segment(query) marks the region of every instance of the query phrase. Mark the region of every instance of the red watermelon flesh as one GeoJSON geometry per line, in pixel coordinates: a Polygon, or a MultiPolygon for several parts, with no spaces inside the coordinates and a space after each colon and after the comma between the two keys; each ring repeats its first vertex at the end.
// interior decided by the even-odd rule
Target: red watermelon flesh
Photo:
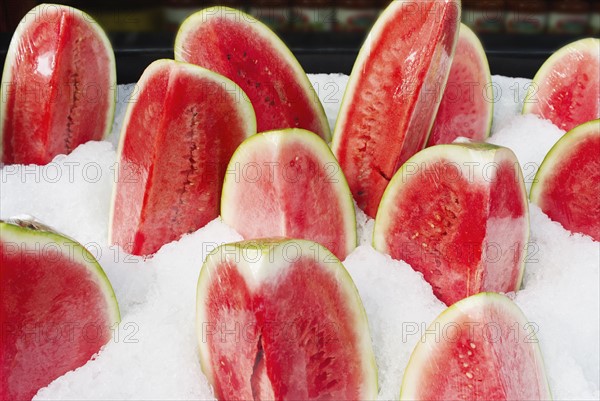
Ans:
{"type": "Polygon", "coordinates": [[[258,132],[288,128],[302,128],[315,133],[326,141],[330,140],[330,129],[323,108],[306,75],[301,66],[287,47],[269,28],[254,18],[239,11],[224,7],[211,7],[192,15],[180,27],[175,43],[175,58],[207,68],[228,77],[241,87],[252,103],[256,112],[258,132]]]}
{"type": "Polygon", "coordinates": [[[254,115],[251,105],[241,99],[239,87],[225,78],[200,67],[168,60],[159,60],[148,67],[140,80],[137,101],[131,104],[126,116],[119,149],[119,179],[115,189],[111,219],[111,243],[120,245],[128,252],[139,255],[148,255],[156,252],[162,245],[177,239],[183,234],[197,230],[218,216],[222,182],[229,159],[239,144],[247,137],[256,132],[254,115]]]}
{"type": "Polygon", "coordinates": [[[396,174],[385,193],[376,218],[373,241],[375,248],[409,264],[417,271],[421,272],[437,297],[448,305],[474,294],[484,291],[506,292],[515,291],[520,287],[525,257],[524,251],[529,232],[528,207],[523,181],[516,157],[510,150],[489,145],[462,144],[458,145],[438,145],[422,151],[409,160],[396,174]]]}
{"type": "Polygon", "coordinates": [[[551,219],[560,223],[568,230],[585,234],[591,236],[596,242],[600,240],[600,120],[595,120],[577,127],[562,137],[551,150],[544,160],[538,171],[531,189],[531,201],[539,206],[551,219]]]}
{"type": "Polygon", "coordinates": [[[591,120],[600,119],[600,39],[588,38],[570,44],[558,50],[544,63],[534,78],[533,83],[525,99],[523,113],[532,113],[549,120],[561,129],[568,131],[591,120]]]}
{"type": "Polygon", "coordinates": [[[116,87],[116,77],[114,55],[108,39],[98,24],[81,11],[63,5],[43,4],[31,10],[22,20],[14,34],[6,58],[3,76],[4,98],[0,106],[2,110],[0,122],[1,135],[0,146],[2,163],[47,164],[58,154],[68,154],[79,145],[91,140],[100,140],[110,131],[114,112],[114,91],[116,87]]]}
{"type": "Polygon", "coordinates": [[[482,293],[462,300],[446,310],[432,323],[413,352],[404,374],[400,400],[473,400],[547,400],[552,399],[546,376],[541,352],[535,335],[528,328],[528,321],[516,305],[507,297],[492,293],[482,293]]]}
{"type": "Polygon", "coordinates": [[[298,240],[262,240],[221,246],[208,257],[201,272],[198,284],[197,322],[202,367],[219,400],[265,400],[269,399],[312,400],[350,400],[375,399],[377,392],[376,371],[364,309],[352,281],[342,266],[329,251],[315,243],[298,240]]]}
{"type": "Polygon", "coordinates": [[[3,330],[0,356],[0,398],[4,400],[27,400],[32,398],[39,390],[67,372],[82,366],[111,339],[113,330],[120,319],[118,306],[111,286],[103,271],[94,259],[83,247],[72,240],[25,222],[16,222],[21,225],[0,222],[0,289],[0,322],[3,330]]]}
{"type": "Polygon", "coordinates": [[[436,1],[428,0],[419,2],[409,1],[394,1],[379,18],[362,48],[355,64],[344,96],[333,139],[333,150],[347,178],[353,195],[358,204],[369,216],[374,217],[382,195],[393,175],[406,160],[425,146],[447,79],[458,34],[460,15],[460,3],[453,0],[436,1]]]}
{"type": "Polygon", "coordinates": [[[303,238],[323,244],[342,260],[356,247],[356,221],[352,197],[342,172],[326,143],[313,133],[298,128],[257,134],[244,142],[231,159],[224,182],[221,204],[221,214],[223,221],[232,227],[246,239],[280,236],[292,238],[303,238]]]}
{"type": "Polygon", "coordinates": [[[465,25],[461,23],[459,37],[444,95],[440,104],[432,130],[426,146],[451,143],[460,136],[479,141],[485,140],[489,135],[493,114],[493,103],[490,99],[486,98],[485,91],[491,82],[490,69],[485,52],[476,34],[465,25]]]}

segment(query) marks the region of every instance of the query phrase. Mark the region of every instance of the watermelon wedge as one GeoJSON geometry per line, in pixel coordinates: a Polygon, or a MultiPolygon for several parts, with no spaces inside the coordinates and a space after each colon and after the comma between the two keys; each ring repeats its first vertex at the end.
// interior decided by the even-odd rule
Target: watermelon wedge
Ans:
{"type": "Polygon", "coordinates": [[[85,364],[112,338],[112,333],[120,319],[119,308],[111,285],[102,269],[94,258],[83,246],[69,238],[63,236],[36,222],[16,220],[10,222],[0,221],[0,321],[2,328],[2,341],[0,345],[0,400],[30,400],[40,388],[44,387],[60,376],[85,364]]]}
{"type": "Polygon", "coordinates": [[[218,248],[207,257],[200,273],[197,290],[197,326],[201,365],[219,400],[375,400],[377,396],[377,371],[369,333],[367,318],[360,298],[351,278],[343,266],[327,249],[313,242],[301,240],[272,239],[227,244],[218,248]]]}
{"type": "Polygon", "coordinates": [[[538,205],[551,219],[560,223],[568,230],[585,234],[591,236],[596,242],[600,240],[600,120],[594,120],[577,127],[566,134],[558,141],[545,158],[538,171],[531,189],[530,198],[533,203],[538,205]]]}
{"type": "Polygon", "coordinates": [[[198,66],[169,60],[160,60],[151,64],[144,72],[138,83],[139,88],[137,101],[130,104],[126,114],[118,149],[119,170],[118,181],[114,190],[110,221],[109,241],[136,255],[149,255],[155,253],[163,244],[176,240],[186,233],[193,232],[218,217],[222,183],[229,158],[243,140],[256,132],[255,116],[251,104],[243,100],[244,96],[240,88],[228,79],[198,66]]]}
{"type": "Polygon", "coordinates": [[[344,95],[333,138],[333,150],[347,178],[353,195],[358,205],[369,216],[374,217],[384,191],[395,172],[409,158],[425,146],[446,84],[458,35],[460,16],[460,2],[455,0],[393,1],[381,15],[373,27],[357,58],[344,95]]]}
{"type": "Polygon", "coordinates": [[[533,82],[525,98],[523,110],[523,114],[535,114],[550,121],[561,129],[568,131],[586,122],[600,118],[600,39],[592,38],[587,38],[572,43],[556,51],[542,66],[535,76],[533,82]]]}
{"type": "Polygon", "coordinates": [[[0,152],[2,162],[8,164],[48,164],[57,154],[68,154],[79,145],[91,140],[101,140],[111,129],[115,105],[116,74],[114,54],[109,41],[100,26],[82,11],[67,6],[52,4],[41,4],[31,10],[20,22],[13,36],[7,53],[2,80],[2,101],[0,105],[0,152]]]}
{"type": "Polygon", "coordinates": [[[436,296],[448,305],[474,294],[485,291],[502,292],[516,291],[520,288],[526,255],[525,251],[529,233],[529,217],[527,196],[520,167],[514,154],[510,149],[484,144],[464,144],[438,145],[421,151],[404,164],[392,180],[383,197],[375,222],[373,240],[374,248],[395,258],[406,261],[430,283],[436,296]]]}
{"type": "Polygon", "coordinates": [[[489,135],[491,128],[493,113],[493,102],[486,98],[485,91],[491,82],[491,74],[487,58],[482,45],[477,36],[468,26],[461,24],[458,41],[450,72],[443,97],[437,113],[433,127],[426,146],[451,143],[459,136],[468,138],[477,141],[484,141],[489,135]]]}
{"type": "Polygon", "coordinates": [[[330,140],[331,133],[327,119],[321,103],[304,71],[294,56],[284,43],[265,25],[251,16],[240,11],[225,7],[211,7],[193,14],[182,23],[175,41],[175,59],[199,65],[228,77],[242,88],[252,103],[256,112],[258,132],[288,128],[302,128],[315,133],[326,141],[330,140]]]}
{"type": "Polygon", "coordinates": [[[492,293],[481,293],[460,301],[445,311],[431,324],[414,350],[404,374],[400,400],[426,400],[430,401],[463,400],[471,401],[480,400],[552,400],[542,356],[533,328],[516,304],[505,296],[492,293]]]}
{"type": "Polygon", "coordinates": [[[355,212],[351,194],[342,172],[326,143],[314,133],[298,128],[261,133],[249,138],[240,146],[231,159],[224,182],[221,204],[221,215],[224,222],[232,227],[246,239],[273,237],[303,238],[320,243],[342,260],[356,247],[357,241],[355,212]]]}

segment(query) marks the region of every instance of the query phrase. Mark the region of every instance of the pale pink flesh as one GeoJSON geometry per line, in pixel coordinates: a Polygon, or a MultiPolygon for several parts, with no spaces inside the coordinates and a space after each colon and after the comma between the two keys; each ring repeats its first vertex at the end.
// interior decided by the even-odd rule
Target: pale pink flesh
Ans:
{"type": "Polygon", "coordinates": [[[339,168],[333,161],[327,162],[299,137],[284,139],[278,145],[265,138],[261,146],[244,146],[244,160],[229,166],[228,177],[229,192],[226,196],[223,214],[226,218],[226,223],[230,225],[246,239],[273,237],[283,237],[307,239],[324,245],[341,260],[344,260],[350,251],[348,247],[348,237],[356,235],[348,230],[348,218],[355,218],[344,212],[348,207],[342,203],[347,201],[345,193],[340,193],[337,184],[340,179],[339,168]]]}
{"type": "Polygon", "coordinates": [[[534,91],[525,99],[527,111],[549,120],[561,129],[568,131],[586,122],[600,118],[600,60],[597,51],[571,51],[563,56],[539,81],[533,84],[534,91]]]}
{"type": "MultiPolygon", "coordinates": [[[[411,387],[417,389],[416,400],[544,400],[550,397],[543,367],[537,349],[537,341],[519,320],[510,318],[503,309],[491,305],[477,310],[468,310],[447,324],[440,326],[439,341],[432,346],[427,362],[423,364],[418,383],[411,383],[411,387]]],[[[432,334],[427,341],[433,342],[434,338],[432,334]]]]}
{"type": "Polygon", "coordinates": [[[357,400],[361,398],[362,384],[365,380],[360,350],[359,337],[355,328],[353,304],[347,301],[336,278],[311,257],[302,257],[273,279],[263,283],[256,290],[250,290],[232,262],[222,262],[212,274],[205,303],[207,322],[200,322],[207,340],[213,383],[218,400],[257,400],[280,399],[325,400],[357,400]]]}
{"type": "Polygon", "coordinates": [[[400,193],[395,197],[393,209],[389,211],[392,221],[386,231],[386,250],[393,258],[406,261],[431,284],[435,295],[448,305],[481,291],[510,292],[518,289],[528,227],[526,204],[515,165],[508,161],[497,163],[498,168],[488,168],[489,179],[479,182],[473,182],[457,170],[455,160],[439,159],[422,166],[416,176],[407,178],[400,193]]]}

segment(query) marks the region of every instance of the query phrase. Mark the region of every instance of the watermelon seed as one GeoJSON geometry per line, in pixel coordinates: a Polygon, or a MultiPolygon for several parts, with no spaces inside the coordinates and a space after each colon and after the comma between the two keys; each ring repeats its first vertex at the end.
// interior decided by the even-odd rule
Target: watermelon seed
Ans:
{"type": "Polygon", "coordinates": [[[472,379],[473,378],[473,374],[471,372],[467,372],[466,375],[469,379],[472,379]]]}

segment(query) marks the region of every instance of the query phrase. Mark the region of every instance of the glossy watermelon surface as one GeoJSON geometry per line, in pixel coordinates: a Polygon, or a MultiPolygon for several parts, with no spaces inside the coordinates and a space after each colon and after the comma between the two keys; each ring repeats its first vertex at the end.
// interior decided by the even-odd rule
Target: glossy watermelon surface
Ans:
{"type": "Polygon", "coordinates": [[[563,136],[555,145],[546,157],[539,169],[532,186],[530,198],[532,202],[538,205],[551,219],[560,223],[568,230],[589,235],[596,241],[600,241],[600,157],[600,120],[594,120],[575,128],[563,136]]]}
{"type": "Polygon", "coordinates": [[[83,12],[67,6],[51,4],[41,4],[30,11],[19,24],[12,38],[5,63],[3,75],[3,99],[0,105],[1,154],[2,162],[8,164],[48,164],[56,155],[69,153],[79,145],[91,140],[100,140],[111,130],[115,104],[116,76],[114,54],[109,41],[99,25],[83,12]]]}
{"type": "Polygon", "coordinates": [[[131,103],[125,118],[118,155],[119,163],[118,181],[115,187],[111,218],[110,242],[119,245],[128,252],[138,255],[151,255],[162,246],[202,227],[219,216],[219,204],[223,180],[230,157],[241,142],[257,131],[252,106],[240,97],[240,88],[226,78],[197,66],[170,60],[159,60],[149,66],[138,83],[140,89],[136,102],[131,103]],[[235,88],[232,93],[228,91],[227,86],[235,88]]]}
{"type": "Polygon", "coordinates": [[[200,274],[197,296],[197,324],[202,368],[213,386],[218,400],[264,400],[273,399],[306,400],[360,400],[375,399],[377,395],[377,373],[365,313],[351,278],[337,259],[322,246],[308,241],[279,239],[250,241],[222,246],[208,256],[200,274]]]}
{"type": "Polygon", "coordinates": [[[112,287],[101,268],[90,253],[73,240],[43,229],[38,229],[28,223],[15,224],[0,222],[0,322],[3,330],[0,357],[0,397],[4,400],[29,400],[43,387],[62,375],[83,365],[100,351],[101,347],[110,341],[120,319],[119,310],[112,287]]]}
{"type": "Polygon", "coordinates": [[[193,15],[183,22],[177,35],[175,46],[175,59],[199,65],[223,75],[229,78],[241,87],[253,105],[256,112],[258,132],[289,128],[301,128],[315,133],[326,141],[330,140],[331,133],[323,108],[304,71],[294,56],[284,43],[267,26],[245,13],[225,7],[211,7],[193,15]]]}
{"type": "Polygon", "coordinates": [[[393,1],[382,14],[372,29],[362,48],[356,61],[345,92],[334,133],[332,148],[347,178],[353,195],[359,207],[371,217],[375,217],[380,200],[391,178],[404,162],[425,146],[446,84],[458,35],[460,15],[460,5],[458,1],[450,0],[437,1],[428,0],[419,2],[409,1],[393,1]]]}

